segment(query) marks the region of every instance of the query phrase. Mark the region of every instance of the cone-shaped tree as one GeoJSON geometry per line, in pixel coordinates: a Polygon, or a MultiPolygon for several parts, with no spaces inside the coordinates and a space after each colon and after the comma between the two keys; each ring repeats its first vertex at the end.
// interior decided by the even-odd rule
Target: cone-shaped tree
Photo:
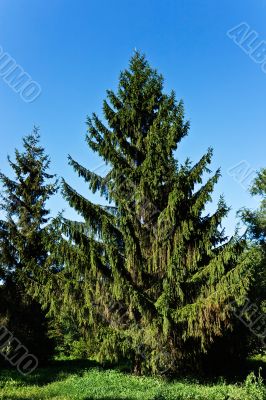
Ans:
{"type": "Polygon", "coordinates": [[[47,336],[47,324],[44,313],[39,304],[28,295],[28,291],[31,286],[31,282],[37,278],[39,269],[43,267],[48,254],[46,249],[47,235],[47,226],[49,211],[44,203],[57,191],[57,184],[52,181],[54,176],[47,173],[50,162],[48,157],[39,143],[40,137],[36,127],[32,134],[23,138],[23,152],[15,151],[15,162],[8,158],[9,164],[14,173],[14,180],[0,172],[0,180],[2,184],[2,189],[0,207],[4,215],[4,219],[0,221],[0,255],[1,285],[0,292],[1,302],[0,317],[11,332],[38,358],[40,362],[46,360],[51,354],[53,348],[52,343],[47,336]]]}
{"type": "Polygon", "coordinates": [[[219,170],[203,184],[204,174],[208,174],[212,153],[211,149],[194,165],[188,160],[181,166],[173,155],[180,142],[188,133],[189,125],[184,119],[183,101],[177,102],[173,91],[169,96],[163,92],[163,78],[150,67],[144,56],[137,52],[132,58],[128,69],[121,73],[117,93],[107,91],[108,100],[103,102],[104,123],[94,114],[88,120],[87,143],[111,168],[104,178],[88,170],[70,157],[69,161],[77,173],[85,180],[92,192],[99,192],[110,202],[110,206],[97,205],[80,195],[67,183],[63,181],[63,193],[70,205],[84,218],[83,222],[63,220],[63,232],[68,238],[58,248],[59,259],[65,266],[60,278],[67,277],[67,283],[64,287],[65,301],[77,315],[81,323],[90,325],[89,334],[98,338],[98,353],[103,358],[116,358],[123,355],[133,360],[136,372],[147,370],[166,372],[174,371],[183,366],[197,366],[201,354],[206,353],[214,341],[230,328],[233,317],[229,305],[231,301],[241,302],[248,288],[249,278],[244,263],[237,262],[243,246],[237,238],[227,240],[219,226],[229,210],[221,197],[215,214],[206,214],[205,206],[211,199],[213,189],[220,175],[219,170]]]}

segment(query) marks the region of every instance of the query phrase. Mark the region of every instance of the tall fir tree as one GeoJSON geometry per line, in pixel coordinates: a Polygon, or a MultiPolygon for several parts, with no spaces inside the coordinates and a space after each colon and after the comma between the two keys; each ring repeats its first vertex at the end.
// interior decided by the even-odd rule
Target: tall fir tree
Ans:
{"type": "Polygon", "coordinates": [[[0,222],[0,265],[2,282],[0,291],[1,301],[0,317],[5,326],[37,357],[40,363],[46,361],[53,352],[53,342],[47,336],[47,322],[45,318],[45,313],[41,310],[41,306],[28,293],[32,282],[38,278],[39,270],[43,267],[48,255],[46,248],[49,211],[46,207],[46,202],[57,190],[57,182],[53,180],[55,176],[48,173],[50,162],[49,158],[45,153],[44,148],[40,146],[40,138],[37,127],[33,129],[33,133],[23,138],[23,152],[15,151],[15,162],[8,157],[9,164],[14,173],[14,180],[0,172],[0,179],[2,186],[0,206],[4,217],[0,222]]]}
{"type": "Polygon", "coordinates": [[[204,176],[210,173],[208,167],[212,157],[211,148],[194,166],[188,159],[182,166],[175,158],[175,153],[182,139],[189,133],[189,123],[184,121],[184,109],[182,101],[177,102],[173,91],[170,95],[163,93],[163,78],[148,63],[144,56],[136,52],[130,61],[129,69],[121,73],[117,93],[107,90],[107,101],[103,102],[104,123],[94,114],[87,121],[88,128],[87,141],[90,148],[100,156],[110,169],[105,177],[88,170],[69,156],[69,162],[77,173],[83,178],[92,192],[98,192],[109,202],[108,206],[96,204],[82,196],[63,180],[63,193],[66,200],[83,218],[83,222],[61,219],[64,237],[57,247],[57,262],[65,267],[54,276],[54,286],[50,283],[47,292],[47,302],[53,293],[60,300],[60,304],[75,314],[81,326],[95,342],[95,350],[99,358],[116,360],[122,357],[132,360],[135,372],[174,373],[180,369],[200,367],[200,361],[223,335],[231,329],[233,317],[230,302],[235,301],[240,304],[243,300],[249,287],[249,274],[244,260],[240,261],[243,245],[242,241],[234,236],[228,241],[219,225],[229,210],[221,197],[217,210],[211,215],[206,213],[205,209],[220,174],[219,169],[203,183],[204,176]]]}

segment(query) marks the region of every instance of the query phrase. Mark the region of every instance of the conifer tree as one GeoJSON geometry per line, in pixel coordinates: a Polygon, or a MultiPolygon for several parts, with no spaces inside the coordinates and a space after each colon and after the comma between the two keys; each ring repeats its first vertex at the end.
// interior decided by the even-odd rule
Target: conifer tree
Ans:
{"type": "MultiPolygon", "coordinates": [[[[266,169],[259,171],[250,191],[253,196],[258,196],[262,199],[257,210],[242,209],[240,213],[244,222],[248,226],[247,233],[248,237],[250,240],[249,253],[250,263],[254,271],[254,278],[251,292],[248,298],[260,309],[261,315],[266,312],[266,169]]],[[[263,327],[266,335],[266,326],[263,327]]],[[[259,343],[261,347],[261,342],[259,342],[259,343]]]]}
{"type": "MultiPolygon", "coordinates": [[[[104,124],[95,113],[87,120],[88,132],[86,139],[89,147],[101,157],[110,169],[106,176],[101,176],[89,170],[69,156],[69,163],[84,180],[93,193],[99,192],[110,205],[95,204],[78,193],[67,182],[63,181],[63,193],[66,200],[83,218],[82,222],[61,219],[62,230],[65,235],[57,249],[57,262],[65,267],[53,278],[61,288],[61,306],[69,307],[90,337],[97,338],[95,349],[100,358],[117,360],[120,356],[132,360],[136,373],[148,371],[167,373],[175,372],[182,368],[199,366],[201,355],[206,354],[218,338],[230,329],[233,317],[230,302],[242,303],[249,285],[249,272],[239,258],[243,248],[243,242],[237,237],[226,238],[220,224],[229,211],[222,197],[219,202],[217,209],[213,214],[208,214],[205,209],[220,175],[219,169],[204,182],[204,177],[211,173],[208,167],[212,157],[212,148],[194,165],[188,160],[181,165],[175,157],[179,144],[189,131],[189,123],[184,121],[184,109],[182,101],[177,102],[174,92],[166,95],[163,91],[163,78],[148,63],[144,56],[136,52],[130,61],[129,68],[121,73],[117,92],[107,90],[107,100],[103,101],[104,124]]],[[[59,298],[59,290],[51,289],[51,283],[46,298],[53,293],[59,298]]]]}
{"type": "Polygon", "coordinates": [[[259,208],[257,210],[253,211],[246,209],[242,210],[242,217],[244,221],[245,221],[249,228],[250,237],[255,240],[259,243],[265,248],[266,238],[266,169],[262,169],[258,174],[252,186],[250,191],[252,195],[256,195],[262,198],[259,208]]]}
{"type": "Polygon", "coordinates": [[[38,129],[34,128],[33,133],[23,138],[23,152],[15,151],[15,162],[8,157],[8,162],[14,174],[14,180],[0,172],[0,179],[2,186],[0,206],[5,219],[0,220],[0,264],[2,284],[0,292],[1,304],[0,316],[10,331],[38,358],[40,362],[44,361],[50,356],[53,349],[52,341],[47,338],[47,322],[39,304],[28,294],[32,281],[38,280],[39,270],[43,268],[48,254],[46,249],[47,235],[47,224],[49,220],[49,211],[46,207],[46,202],[57,190],[57,184],[54,180],[54,176],[47,172],[50,162],[48,157],[39,143],[40,139],[38,129]]]}

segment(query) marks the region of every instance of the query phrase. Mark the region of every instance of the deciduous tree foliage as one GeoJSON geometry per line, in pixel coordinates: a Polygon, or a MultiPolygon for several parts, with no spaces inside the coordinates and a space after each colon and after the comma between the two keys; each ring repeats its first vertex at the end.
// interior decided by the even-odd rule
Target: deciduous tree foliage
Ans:
{"type": "Polygon", "coordinates": [[[32,133],[23,139],[23,151],[15,150],[15,162],[8,157],[9,164],[14,174],[14,180],[0,172],[0,179],[2,186],[0,206],[5,219],[0,220],[0,266],[2,283],[0,288],[1,304],[0,316],[2,321],[8,328],[41,362],[46,360],[51,354],[53,349],[52,343],[47,336],[47,322],[39,304],[29,296],[28,291],[31,286],[31,282],[36,280],[39,275],[39,270],[43,267],[47,257],[46,243],[47,239],[47,224],[49,220],[49,211],[46,207],[46,201],[57,191],[57,184],[53,180],[54,176],[47,173],[50,162],[48,157],[39,143],[40,139],[37,127],[32,133]]]}
{"type": "Polygon", "coordinates": [[[83,218],[82,222],[61,219],[62,229],[65,236],[57,248],[57,263],[65,267],[55,275],[56,284],[50,284],[46,300],[53,292],[60,300],[60,305],[75,314],[80,324],[95,341],[95,351],[101,359],[118,359],[124,357],[133,361],[136,373],[148,371],[166,373],[176,372],[181,368],[199,366],[201,355],[206,354],[219,338],[232,327],[232,313],[230,302],[235,301],[240,304],[246,296],[250,277],[244,260],[240,258],[244,245],[238,237],[226,238],[221,227],[221,221],[227,215],[228,209],[222,197],[214,214],[208,214],[205,209],[220,175],[219,170],[212,174],[209,169],[213,150],[208,150],[197,163],[193,164],[188,160],[182,165],[175,157],[180,143],[189,132],[189,123],[184,120],[184,109],[182,101],[177,101],[174,92],[167,94],[163,92],[163,78],[148,63],[144,56],[136,52],[130,61],[129,68],[121,73],[117,93],[107,90],[107,99],[103,103],[104,123],[95,113],[87,120],[88,132],[86,140],[90,148],[100,156],[109,167],[109,172],[103,177],[89,170],[69,156],[69,162],[93,193],[99,192],[103,199],[109,201],[109,205],[95,204],[80,194],[63,180],[63,191],[65,199],[83,218]]]}

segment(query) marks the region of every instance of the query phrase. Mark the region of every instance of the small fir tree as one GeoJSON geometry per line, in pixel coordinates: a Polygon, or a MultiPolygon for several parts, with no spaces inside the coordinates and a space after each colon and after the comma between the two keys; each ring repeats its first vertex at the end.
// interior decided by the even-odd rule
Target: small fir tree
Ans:
{"type": "Polygon", "coordinates": [[[47,338],[47,322],[39,304],[28,293],[33,281],[38,282],[39,271],[43,268],[47,258],[47,233],[49,218],[49,211],[46,207],[46,202],[57,190],[57,182],[53,182],[55,177],[47,172],[50,162],[48,157],[39,143],[40,139],[38,129],[34,128],[33,133],[23,139],[23,152],[15,151],[15,162],[8,157],[8,161],[15,175],[14,180],[0,172],[0,180],[2,184],[1,201],[1,207],[4,217],[0,222],[0,264],[2,285],[0,290],[1,302],[1,318],[10,331],[38,358],[40,362],[44,361],[50,356],[53,349],[52,341],[47,338]]]}

